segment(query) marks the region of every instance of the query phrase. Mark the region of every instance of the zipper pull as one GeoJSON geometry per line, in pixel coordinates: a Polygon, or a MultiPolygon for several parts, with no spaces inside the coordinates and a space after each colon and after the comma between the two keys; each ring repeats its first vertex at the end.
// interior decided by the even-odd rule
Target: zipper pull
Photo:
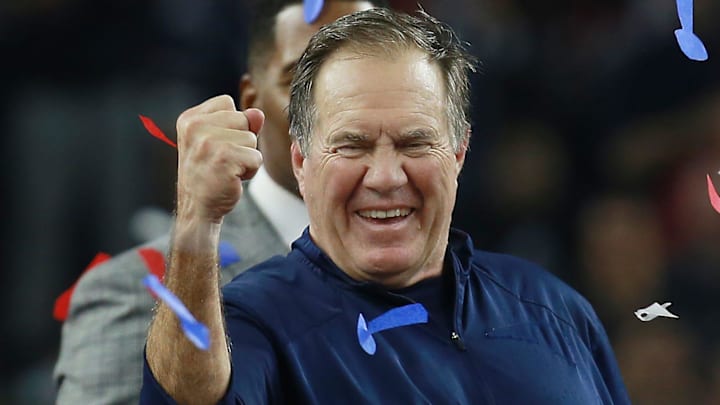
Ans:
{"type": "Polygon", "coordinates": [[[458,349],[462,351],[466,351],[467,350],[465,345],[462,339],[458,333],[454,331],[451,331],[451,335],[450,337],[452,342],[456,345],[458,349]]]}

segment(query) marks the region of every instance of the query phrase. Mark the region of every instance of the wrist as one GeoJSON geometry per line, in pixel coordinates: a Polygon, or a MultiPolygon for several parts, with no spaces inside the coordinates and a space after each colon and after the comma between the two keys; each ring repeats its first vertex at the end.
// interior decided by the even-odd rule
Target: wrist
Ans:
{"type": "Polygon", "coordinates": [[[172,241],[173,251],[190,253],[196,255],[215,255],[219,246],[220,234],[222,223],[222,217],[216,218],[204,214],[202,210],[196,209],[190,201],[178,201],[176,214],[172,237],[172,241]]]}

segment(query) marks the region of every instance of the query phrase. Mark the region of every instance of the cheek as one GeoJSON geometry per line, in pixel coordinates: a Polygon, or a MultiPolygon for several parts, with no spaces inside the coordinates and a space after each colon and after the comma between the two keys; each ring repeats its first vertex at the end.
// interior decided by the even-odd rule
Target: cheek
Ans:
{"type": "Polygon", "coordinates": [[[447,164],[443,161],[433,160],[428,159],[421,162],[413,162],[412,166],[407,167],[412,174],[413,183],[425,198],[440,199],[453,199],[457,188],[457,184],[454,164],[447,164]]]}
{"type": "Polygon", "coordinates": [[[338,158],[331,161],[327,161],[322,167],[312,168],[310,172],[316,173],[315,184],[316,198],[321,196],[325,203],[333,205],[333,209],[343,208],[347,202],[351,199],[359,184],[361,183],[364,171],[363,167],[355,162],[338,158]]]}

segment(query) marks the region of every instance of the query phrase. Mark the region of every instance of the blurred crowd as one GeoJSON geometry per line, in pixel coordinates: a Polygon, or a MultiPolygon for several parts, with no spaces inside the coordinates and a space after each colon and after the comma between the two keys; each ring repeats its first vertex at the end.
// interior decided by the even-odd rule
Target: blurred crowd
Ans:
{"type": "MultiPolygon", "coordinates": [[[[710,53],[708,62],[693,62],[681,54],[672,31],[680,27],[674,0],[585,0],[546,2],[522,0],[419,1],[427,11],[452,25],[482,61],[481,71],[473,77],[473,135],[469,157],[462,175],[454,224],[472,234],[478,248],[515,254],[542,264],[589,298],[607,328],[634,404],[720,404],[720,217],[708,203],[706,174],[720,187],[720,1],[695,0],[695,31],[710,53]],[[679,319],[660,318],[641,323],[632,313],[655,302],[673,302],[669,308],[679,319]]],[[[0,338],[0,405],[50,403],[55,397],[50,375],[57,353],[61,325],[52,319],[53,300],[71,285],[98,251],[114,254],[168,230],[167,214],[173,207],[175,151],[146,134],[136,115],[150,115],[172,138],[175,117],[186,108],[219,93],[237,94],[237,81],[244,68],[246,0],[129,0],[109,3],[80,0],[9,1],[0,6],[0,42],[3,52],[0,105],[2,201],[0,296],[3,329],[0,338]]],[[[412,11],[417,1],[393,1],[394,7],[412,11]]]]}

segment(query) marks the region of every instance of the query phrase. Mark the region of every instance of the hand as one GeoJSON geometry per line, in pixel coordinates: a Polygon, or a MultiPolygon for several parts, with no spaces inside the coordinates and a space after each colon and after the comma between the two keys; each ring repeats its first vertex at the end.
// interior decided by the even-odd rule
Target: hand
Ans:
{"type": "Polygon", "coordinates": [[[178,157],[177,212],[178,218],[194,218],[213,223],[221,223],[223,217],[231,211],[242,196],[243,189],[241,181],[252,178],[262,163],[262,155],[257,149],[257,135],[264,122],[264,115],[261,110],[251,108],[244,111],[237,111],[233,99],[227,95],[222,95],[210,99],[182,113],[177,120],[178,148],[178,157]]]}

